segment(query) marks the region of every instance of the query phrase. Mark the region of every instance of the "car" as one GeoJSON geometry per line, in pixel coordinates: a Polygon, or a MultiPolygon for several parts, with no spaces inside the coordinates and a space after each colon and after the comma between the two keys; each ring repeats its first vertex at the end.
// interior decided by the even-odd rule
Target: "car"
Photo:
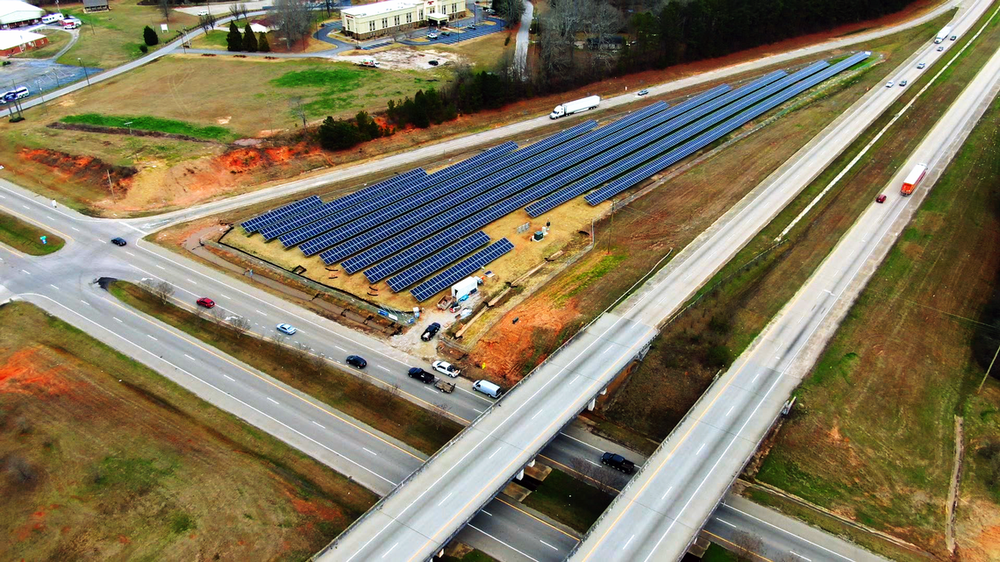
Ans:
{"type": "Polygon", "coordinates": [[[196,300],[197,305],[204,307],[209,309],[214,307],[215,303],[212,299],[203,297],[196,300]]]}
{"type": "Polygon", "coordinates": [[[429,341],[437,334],[441,327],[440,323],[434,322],[427,327],[421,336],[421,340],[426,342],[429,341]]]}
{"type": "Polygon", "coordinates": [[[601,462],[603,464],[626,474],[633,474],[635,470],[635,466],[633,462],[626,459],[620,455],[608,452],[606,452],[602,455],[601,462]]]}
{"type": "Polygon", "coordinates": [[[431,60],[427,63],[431,66],[437,66],[439,65],[439,61],[435,60],[431,60]]]}
{"type": "Polygon", "coordinates": [[[886,200],[886,196],[885,194],[881,194],[876,198],[876,202],[882,204],[880,203],[884,203],[886,200]]]}
{"type": "Polygon", "coordinates": [[[432,374],[418,367],[415,367],[408,370],[408,377],[416,379],[426,384],[434,383],[435,378],[432,374]]]}
{"type": "Polygon", "coordinates": [[[908,83],[908,81],[906,80],[902,80],[899,82],[899,86],[901,87],[905,87],[908,83]]]}
{"type": "Polygon", "coordinates": [[[438,36],[436,33],[430,32],[432,33],[428,33],[426,37],[430,40],[433,40],[438,38],[438,36]]]}
{"type": "Polygon", "coordinates": [[[461,371],[457,369],[447,362],[439,360],[435,360],[432,364],[433,369],[443,374],[453,378],[460,376],[461,371]]]}
{"type": "Polygon", "coordinates": [[[127,241],[120,237],[116,237],[112,239],[111,238],[111,243],[121,247],[127,245],[127,241]]]}
{"type": "Polygon", "coordinates": [[[646,95],[650,92],[646,89],[643,89],[636,93],[636,96],[641,97],[646,95]]]}
{"type": "Polygon", "coordinates": [[[923,69],[926,67],[926,63],[924,62],[919,62],[916,68],[919,69],[923,69]]]}
{"type": "Polygon", "coordinates": [[[894,82],[893,81],[889,81],[886,83],[886,87],[889,88],[893,87],[894,86],[894,82]]]}
{"type": "Polygon", "coordinates": [[[949,39],[952,41],[956,41],[957,39],[957,35],[951,35],[949,39]]]}
{"type": "Polygon", "coordinates": [[[467,29],[472,30],[476,30],[477,28],[478,27],[474,24],[469,26],[468,25],[467,29]]]}
{"type": "Polygon", "coordinates": [[[939,46],[936,50],[939,52],[944,51],[944,46],[942,45],[943,46],[939,46]]]}
{"type": "Polygon", "coordinates": [[[62,28],[66,30],[70,30],[79,28],[83,24],[79,21],[64,21],[62,24],[62,28]]]}
{"type": "Polygon", "coordinates": [[[294,335],[297,331],[297,329],[289,324],[285,323],[282,323],[275,326],[278,331],[288,335],[294,335]]]}
{"type": "Polygon", "coordinates": [[[451,35],[451,31],[447,30],[445,30],[441,32],[441,35],[445,36],[449,36],[451,35]]]}
{"type": "Polygon", "coordinates": [[[205,16],[209,15],[209,12],[206,10],[201,10],[196,14],[199,16],[205,16]]]}
{"type": "Polygon", "coordinates": [[[350,365],[359,369],[363,369],[368,365],[365,359],[359,356],[355,355],[351,355],[346,358],[346,363],[350,365]]]}

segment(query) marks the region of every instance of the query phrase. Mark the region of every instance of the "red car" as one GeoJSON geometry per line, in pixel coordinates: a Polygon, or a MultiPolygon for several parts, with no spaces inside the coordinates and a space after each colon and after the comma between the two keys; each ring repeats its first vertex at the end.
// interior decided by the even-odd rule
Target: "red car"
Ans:
{"type": "Polygon", "coordinates": [[[882,194],[878,196],[876,200],[877,203],[884,203],[886,200],[886,195],[884,194],[882,194]]]}
{"type": "Polygon", "coordinates": [[[200,298],[195,302],[200,306],[207,308],[212,308],[216,305],[213,300],[208,298],[200,298]]]}

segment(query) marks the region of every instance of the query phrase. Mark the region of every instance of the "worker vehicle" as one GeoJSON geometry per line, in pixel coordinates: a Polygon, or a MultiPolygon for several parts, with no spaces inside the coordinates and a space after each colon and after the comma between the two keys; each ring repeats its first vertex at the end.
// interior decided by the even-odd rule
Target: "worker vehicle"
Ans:
{"type": "Polygon", "coordinates": [[[901,194],[905,196],[912,194],[915,188],[923,178],[925,176],[927,168],[926,164],[921,163],[916,166],[905,179],[901,188],[901,194]]]}
{"type": "Polygon", "coordinates": [[[286,323],[281,323],[276,326],[277,330],[287,335],[293,335],[297,332],[296,328],[286,323]]]}
{"type": "Polygon", "coordinates": [[[626,459],[620,455],[608,452],[606,452],[602,455],[601,462],[605,465],[629,475],[634,473],[635,469],[635,466],[633,462],[626,459]]]}
{"type": "Polygon", "coordinates": [[[432,383],[435,381],[435,377],[430,373],[418,367],[415,367],[408,370],[408,377],[416,379],[426,384],[432,383]]]}
{"type": "Polygon", "coordinates": [[[484,380],[477,380],[473,385],[473,389],[493,398],[499,398],[502,391],[499,386],[491,382],[484,380]]]}
{"type": "Polygon", "coordinates": [[[351,355],[346,358],[346,363],[356,368],[363,369],[368,365],[365,359],[359,356],[355,355],[351,355]]]}
{"type": "Polygon", "coordinates": [[[590,96],[588,97],[558,105],[554,109],[550,114],[550,119],[556,119],[598,107],[601,100],[600,96],[590,96]]]}
{"type": "Polygon", "coordinates": [[[934,40],[934,43],[942,43],[950,34],[953,26],[946,26],[938,33],[934,40]]]}
{"type": "Polygon", "coordinates": [[[441,327],[439,323],[436,322],[429,325],[421,335],[421,340],[426,342],[429,341],[437,334],[441,327]]]}
{"type": "Polygon", "coordinates": [[[196,304],[205,308],[212,308],[215,306],[215,302],[209,298],[204,297],[197,299],[196,304]]]}
{"type": "Polygon", "coordinates": [[[451,383],[441,380],[440,380],[435,383],[435,387],[439,390],[444,393],[448,393],[449,394],[454,392],[455,387],[455,383],[451,383]]]}
{"type": "Polygon", "coordinates": [[[437,360],[432,363],[432,368],[437,371],[441,373],[450,377],[454,378],[459,376],[461,372],[459,369],[454,368],[450,363],[441,360],[437,360]]]}

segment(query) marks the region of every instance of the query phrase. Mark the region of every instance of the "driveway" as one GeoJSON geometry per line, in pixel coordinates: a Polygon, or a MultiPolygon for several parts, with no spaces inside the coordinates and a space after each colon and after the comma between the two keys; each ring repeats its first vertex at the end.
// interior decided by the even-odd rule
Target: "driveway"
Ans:
{"type": "Polygon", "coordinates": [[[527,56],[528,50],[530,29],[533,17],[533,4],[528,0],[523,0],[525,7],[516,39],[515,56],[515,66],[523,78],[526,74],[527,56]]]}

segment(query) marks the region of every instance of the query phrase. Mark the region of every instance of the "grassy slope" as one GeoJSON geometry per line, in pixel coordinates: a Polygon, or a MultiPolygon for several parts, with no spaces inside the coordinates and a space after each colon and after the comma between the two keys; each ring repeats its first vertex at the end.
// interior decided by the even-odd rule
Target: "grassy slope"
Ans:
{"type": "Polygon", "coordinates": [[[65,242],[62,238],[52,234],[33,225],[5,213],[0,213],[0,242],[22,252],[32,255],[46,255],[57,251],[63,247],[65,242]],[[46,244],[42,244],[40,236],[46,236],[46,244]]]}
{"type": "Polygon", "coordinates": [[[59,120],[64,123],[93,125],[97,126],[162,132],[221,142],[229,142],[236,140],[236,136],[225,127],[213,126],[198,126],[182,121],[144,116],[117,116],[88,113],[82,114],[69,115],[59,120]]]}
{"type": "Polygon", "coordinates": [[[128,559],[301,559],[309,557],[375,502],[373,494],[230,415],[214,408],[187,391],[66,324],[23,302],[0,307],[0,499],[0,558],[9,560],[128,559]]]}
{"type": "MultiPolygon", "coordinates": [[[[971,321],[989,296],[999,264],[995,250],[1000,239],[1000,218],[996,214],[1000,197],[995,188],[1000,177],[996,162],[1000,105],[996,101],[930,194],[861,296],[798,394],[801,411],[785,426],[757,478],[863,522],[900,536],[936,553],[943,552],[944,505],[951,473],[954,448],[953,416],[961,413],[982,372],[971,360],[969,344],[974,330],[971,321]]],[[[950,80],[960,79],[961,71],[956,71],[950,80]]]]}
{"type": "Polygon", "coordinates": [[[553,469],[537,489],[529,494],[522,503],[563,523],[582,533],[587,531],[613,500],[612,496],[576,479],[561,471],[553,469]]]}
{"type": "Polygon", "coordinates": [[[380,431],[392,436],[428,454],[433,453],[461,430],[461,425],[432,413],[376,387],[372,384],[316,361],[284,346],[247,335],[241,336],[231,329],[171,304],[162,305],[148,293],[134,285],[118,282],[111,289],[112,294],[127,304],[183,331],[233,357],[276,378],[380,431]]]}

